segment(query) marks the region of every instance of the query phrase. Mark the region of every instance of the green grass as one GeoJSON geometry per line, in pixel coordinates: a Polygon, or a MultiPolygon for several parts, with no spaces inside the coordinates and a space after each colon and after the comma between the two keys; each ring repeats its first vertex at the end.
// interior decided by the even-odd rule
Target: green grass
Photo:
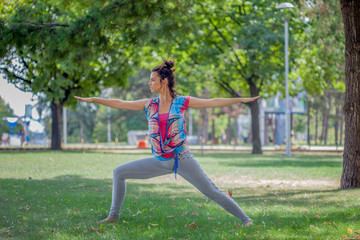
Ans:
{"type": "Polygon", "coordinates": [[[175,181],[173,174],[148,180],[127,180],[127,193],[120,216],[121,221],[110,224],[97,223],[108,215],[111,202],[112,171],[116,166],[129,161],[150,156],[150,154],[124,154],[84,152],[0,152],[0,237],[16,239],[343,239],[343,235],[353,239],[356,233],[349,233],[348,228],[353,231],[360,230],[360,190],[339,190],[339,184],[342,168],[342,155],[330,155],[298,154],[291,158],[286,158],[278,154],[253,155],[242,153],[216,153],[194,154],[204,170],[221,190],[233,190],[233,197],[254,222],[254,226],[250,228],[239,227],[239,221],[216,204],[208,199],[180,177],[175,181]],[[199,227],[193,228],[186,226],[194,222],[199,227]],[[90,226],[98,230],[93,231],[90,226]]]}

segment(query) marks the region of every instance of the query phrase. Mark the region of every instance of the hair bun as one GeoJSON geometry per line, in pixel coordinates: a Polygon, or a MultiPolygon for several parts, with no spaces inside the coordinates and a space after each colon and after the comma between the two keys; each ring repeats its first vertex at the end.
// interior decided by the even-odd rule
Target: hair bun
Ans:
{"type": "Polygon", "coordinates": [[[163,65],[169,69],[173,68],[175,64],[175,61],[168,60],[164,60],[163,65]]]}

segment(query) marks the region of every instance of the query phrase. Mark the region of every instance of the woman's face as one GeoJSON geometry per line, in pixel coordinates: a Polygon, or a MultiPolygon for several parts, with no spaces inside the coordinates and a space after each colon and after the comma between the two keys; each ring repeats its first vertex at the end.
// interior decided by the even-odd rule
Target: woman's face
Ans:
{"type": "Polygon", "coordinates": [[[157,72],[152,72],[150,78],[150,80],[148,84],[152,93],[160,93],[165,85],[165,78],[161,83],[160,78],[160,77],[157,72]]]}

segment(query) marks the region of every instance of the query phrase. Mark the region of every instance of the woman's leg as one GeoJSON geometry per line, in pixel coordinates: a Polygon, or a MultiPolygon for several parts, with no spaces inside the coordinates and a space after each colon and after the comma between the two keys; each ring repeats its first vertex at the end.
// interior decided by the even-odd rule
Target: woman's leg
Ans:
{"type": "Polygon", "coordinates": [[[194,158],[190,151],[179,157],[179,165],[178,172],[182,177],[193,185],[202,193],[208,197],[216,202],[226,210],[242,221],[244,223],[250,222],[251,220],[243,211],[235,201],[230,197],[216,187],[214,183],[210,180],[201,168],[198,162],[194,158]]]}
{"type": "Polygon", "coordinates": [[[146,179],[163,175],[171,173],[173,170],[174,160],[172,159],[168,161],[161,161],[153,157],[149,157],[151,158],[147,158],[126,163],[115,168],[113,172],[113,181],[112,198],[112,202],[110,212],[108,218],[114,219],[118,219],[120,211],[126,192],[126,179],[146,179]]]}

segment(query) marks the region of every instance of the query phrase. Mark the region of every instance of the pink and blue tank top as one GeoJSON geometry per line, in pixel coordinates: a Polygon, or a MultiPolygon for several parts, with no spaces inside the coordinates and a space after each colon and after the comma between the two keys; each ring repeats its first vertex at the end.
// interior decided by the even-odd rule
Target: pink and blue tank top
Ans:
{"type": "Polygon", "coordinates": [[[186,136],[184,113],[188,108],[190,97],[188,96],[178,96],[172,100],[169,111],[165,119],[159,116],[159,110],[160,98],[148,99],[145,104],[145,111],[147,115],[149,131],[149,137],[153,154],[158,160],[165,161],[175,157],[175,174],[177,167],[177,155],[189,151],[189,148],[186,136]],[[165,131],[160,126],[161,122],[166,125],[165,131]]]}

